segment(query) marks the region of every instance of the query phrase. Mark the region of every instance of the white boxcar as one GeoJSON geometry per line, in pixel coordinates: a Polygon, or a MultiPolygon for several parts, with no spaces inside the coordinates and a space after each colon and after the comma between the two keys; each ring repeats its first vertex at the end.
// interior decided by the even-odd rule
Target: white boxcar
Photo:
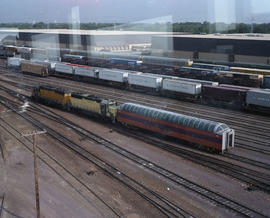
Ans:
{"type": "Polygon", "coordinates": [[[7,66],[13,68],[19,68],[21,65],[21,61],[25,59],[13,57],[9,57],[7,62],[7,66]]]}
{"type": "Polygon", "coordinates": [[[270,89],[255,89],[247,91],[246,102],[247,105],[254,105],[259,106],[266,107],[270,108],[270,89]]]}
{"type": "Polygon", "coordinates": [[[123,70],[124,71],[120,70],[110,69],[101,68],[100,70],[99,68],[99,79],[110,81],[123,83],[126,82],[128,75],[128,73],[123,70]]]}
{"type": "Polygon", "coordinates": [[[18,46],[17,51],[19,54],[25,53],[23,54],[31,54],[31,48],[25,47],[19,47],[18,46]]]}
{"type": "Polygon", "coordinates": [[[60,73],[73,74],[74,68],[73,66],[67,64],[61,63],[57,63],[55,66],[55,71],[60,73]]]}
{"type": "Polygon", "coordinates": [[[210,81],[204,80],[192,79],[186,78],[182,78],[178,77],[177,80],[185,81],[195,83],[199,83],[203,85],[208,85],[217,86],[220,84],[217,82],[210,81]]]}
{"type": "Polygon", "coordinates": [[[192,95],[200,95],[201,93],[202,84],[198,83],[191,82],[178,80],[164,79],[162,88],[163,90],[167,90],[180,93],[192,95]]]}
{"type": "Polygon", "coordinates": [[[149,75],[141,73],[136,73],[138,74],[129,74],[128,77],[128,82],[130,85],[134,85],[139,86],[150,88],[156,88],[156,89],[161,87],[162,83],[162,77],[160,77],[148,74],[149,75]]]}
{"type": "Polygon", "coordinates": [[[83,76],[86,77],[90,77],[95,78],[96,76],[96,74],[97,70],[95,68],[91,67],[75,67],[75,75],[83,76]]]}

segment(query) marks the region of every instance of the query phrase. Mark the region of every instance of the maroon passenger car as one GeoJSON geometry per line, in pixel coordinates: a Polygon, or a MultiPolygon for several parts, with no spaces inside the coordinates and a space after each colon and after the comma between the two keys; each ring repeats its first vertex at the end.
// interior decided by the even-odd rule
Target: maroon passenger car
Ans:
{"type": "Polygon", "coordinates": [[[131,103],[126,103],[119,106],[117,111],[117,115],[116,117],[117,121],[123,124],[126,124],[155,132],[190,142],[196,144],[202,145],[217,151],[222,152],[230,148],[234,147],[234,130],[231,129],[225,124],[197,118],[180,114],[158,109],[131,103]]]}

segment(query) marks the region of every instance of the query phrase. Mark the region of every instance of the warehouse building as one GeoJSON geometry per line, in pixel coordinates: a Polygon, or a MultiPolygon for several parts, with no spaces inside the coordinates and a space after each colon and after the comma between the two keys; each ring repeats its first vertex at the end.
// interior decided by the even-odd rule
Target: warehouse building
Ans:
{"type": "Polygon", "coordinates": [[[5,38],[8,36],[12,36],[15,40],[12,44],[17,45],[22,45],[32,47],[39,47],[44,48],[53,47],[64,48],[89,50],[93,50],[100,51],[98,50],[115,51],[130,51],[134,48],[139,49],[139,48],[144,49],[149,48],[151,45],[152,36],[162,34],[159,32],[153,32],[131,31],[124,31],[82,30],[65,29],[61,30],[46,29],[38,30],[34,29],[24,30],[20,30],[14,29],[12,30],[0,30],[0,41],[2,38],[2,43],[11,44],[11,41],[10,40],[6,41],[5,38]]]}
{"type": "Polygon", "coordinates": [[[152,41],[152,47],[153,53],[160,53],[165,52],[167,55],[194,59],[205,61],[216,61],[227,62],[246,63],[265,64],[270,65],[270,34],[225,34],[227,35],[219,34],[212,34],[208,35],[167,35],[153,36],[152,41]]]}

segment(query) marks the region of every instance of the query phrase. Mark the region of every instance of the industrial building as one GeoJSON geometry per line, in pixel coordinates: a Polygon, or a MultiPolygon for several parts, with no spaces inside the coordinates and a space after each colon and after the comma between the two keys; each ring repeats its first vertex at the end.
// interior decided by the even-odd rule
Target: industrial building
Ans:
{"type": "Polygon", "coordinates": [[[64,29],[57,30],[49,29],[44,29],[40,30],[36,29],[29,29],[22,30],[13,29],[9,30],[0,30],[0,40],[5,44],[9,44],[22,45],[32,47],[37,47],[46,48],[50,47],[67,48],[74,49],[93,50],[98,51],[103,50],[110,51],[130,51],[135,48],[136,49],[141,49],[149,48],[151,45],[152,36],[162,34],[159,32],[153,32],[131,31],[114,31],[92,30],[86,30],[64,29]]]}
{"type": "Polygon", "coordinates": [[[270,66],[270,34],[210,34],[208,35],[168,35],[152,36],[152,47],[153,53],[165,53],[172,56],[188,58],[200,60],[205,61],[214,61],[244,63],[266,64],[270,66]]]}

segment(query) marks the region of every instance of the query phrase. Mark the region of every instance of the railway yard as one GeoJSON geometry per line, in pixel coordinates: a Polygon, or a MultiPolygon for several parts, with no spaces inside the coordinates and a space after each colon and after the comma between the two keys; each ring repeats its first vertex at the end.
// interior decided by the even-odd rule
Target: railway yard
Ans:
{"type": "Polygon", "coordinates": [[[226,109],[190,101],[184,101],[157,95],[152,95],[95,83],[76,81],[58,76],[40,77],[21,73],[13,69],[7,69],[7,60],[0,59],[0,139],[1,163],[0,174],[3,178],[0,182],[0,217],[35,217],[35,200],[32,137],[22,137],[22,134],[37,130],[46,130],[46,134],[37,136],[38,152],[38,165],[41,217],[211,217],[270,217],[270,119],[269,114],[226,109]],[[102,118],[79,114],[42,104],[31,99],[32,91],[37,85],[47,87],[55,87],[70,91],[98,96],[103,99],[112,99],[120,105],[128,102],[226,124],[235,131],[234,148],[220,154],[190,143],[148,131],[116,124],[102,118]]]}

